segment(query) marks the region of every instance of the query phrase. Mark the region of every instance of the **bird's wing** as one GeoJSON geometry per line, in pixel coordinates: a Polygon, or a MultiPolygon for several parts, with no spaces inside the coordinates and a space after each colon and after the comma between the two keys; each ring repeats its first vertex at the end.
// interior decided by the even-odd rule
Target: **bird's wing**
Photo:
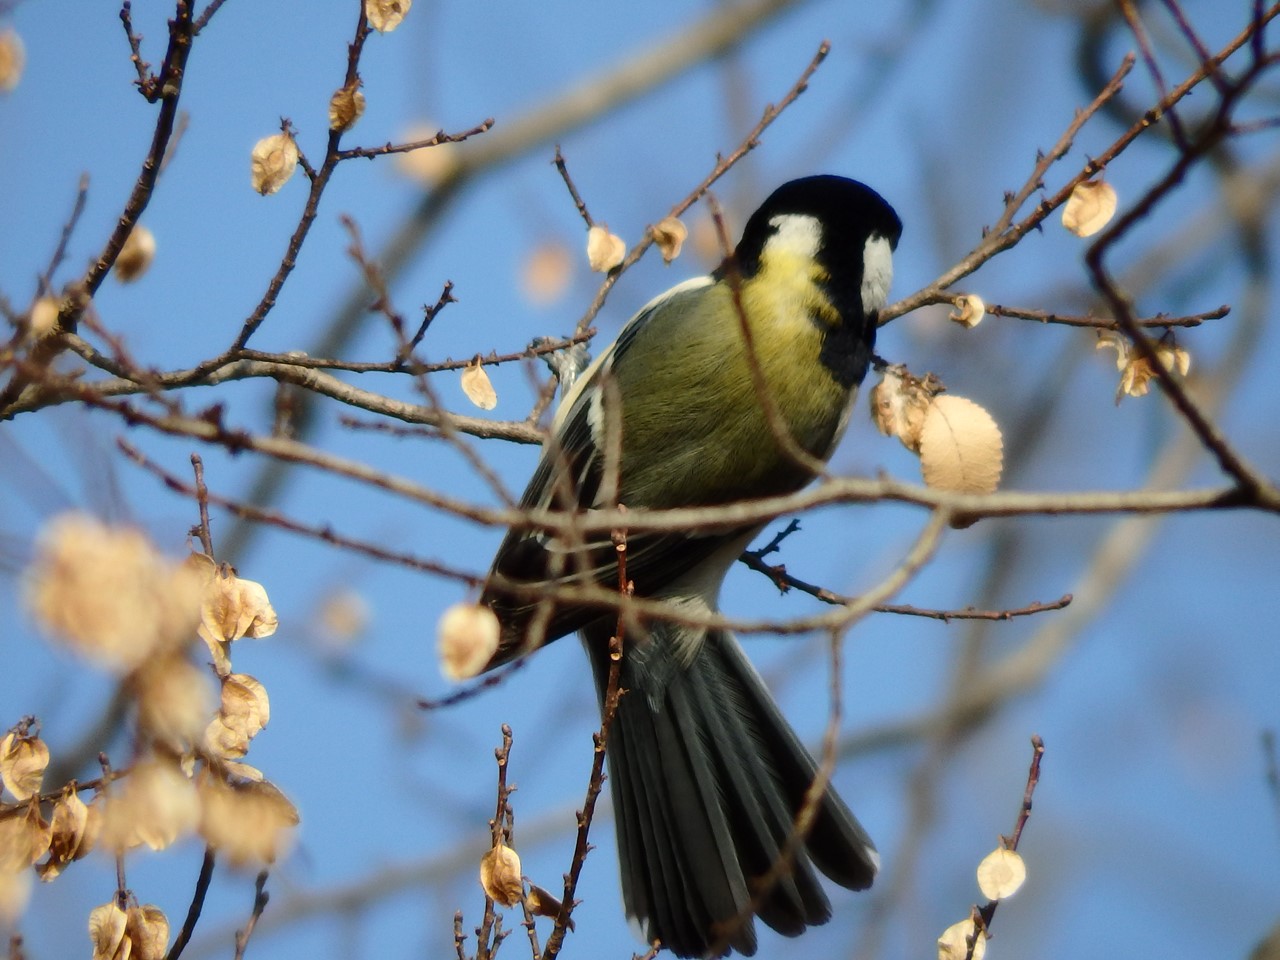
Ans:
{"type": "MultiPolygon", "coordinates": [[[[599,533],[576,540],[553,537],[541,531],[511,529],[498,550],[481,602],[492,607],[503,625],[501,645],[489,666],[496,666],[536,645],[572,632],[608,613],[597,606],[554,601],[553,586],[596,585],[612,590],[618,586],[617,553],[609,535],[599,533]],[[538,638],[526,635],[537,617],[538,638]]],[[[679,309],[678,300],[713,281],[707,276],[678,285],[645,306],[622,330],[616,340],[584,373],[562,403],[553,422],[553,430],[520,504],[523,509],[586,513],[613,505],[600,503],[606,456],[602,449],[600,399],[602,384],[634,343],[640,330],[658,309],[679,309]]],[[[653,596],[723,546],[727,535],[720,530],[713,534],[674,532],[636,534],[628,537],[626,571],[639,596],[653,596]]]]}

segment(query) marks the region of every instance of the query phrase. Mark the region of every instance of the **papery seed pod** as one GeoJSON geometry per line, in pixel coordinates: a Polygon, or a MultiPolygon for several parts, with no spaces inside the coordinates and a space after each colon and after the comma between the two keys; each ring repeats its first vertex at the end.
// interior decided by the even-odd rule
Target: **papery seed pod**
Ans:
{"type": "Polygon", "coordinates": [[[464,368],[461,374],[461,385],[464,393],[473,404],[483,410],[493,410],[497,404],[497,395],[490,379],[478,360],[464,368]]]}
{"type": "Polygon", "coordinates": [[[989,853],[980,863],[976,872],[979,887],[985,897],[991,900],[1000,900],[1011,896],[1018,891],[1025,881],[1027,874],[1025,863],[1017,852],[1001,846],[989,853]]]}
{"type": "Polygon", "coordinates": [[[607,273],[619,266],[625,257],[627,248],[625,242],[618,236],[609,232],[606,225],[598,224],[591,227],[588,232],[587,251],[589,265],[593,271],[607,273]]]}
{"type": "Polygon", "coordinates": [[[60,310],[60,300],[55,297],[42,297],[37,299],[31,308],[28,325],[28,336],[33,340],[39,340],[54,332],[57,326],[60,310]]]}
{"type": "Polygon", "coordinates": [[[684,243],[688,236],[688,230],[681,220],[675,217],[668,216],[651,228],[654,239],[662,255],[665,264],[669,264],[680,255],[684,243]]]}
{"type": "Polygon", "coordinates": [[[113,271],[116,279],[123,283],[130,283],[140,278],[150,267],[156,252],[156,242],[153,234],[145,225],[135,224],[124,244],[114,264],[113,271]]]}
{"type": "MultiPolygon", "coordinates": [[[[40,792],[44,774],[50,759],[48,747],[39,737],[10,731],[0,742],[0,780],[17,801],[24,801],[40,792]]],[[[21,732],[26,730],[24,725],[18,728],[21,732]]]]}
{"type": "Polygon", "coordinates": [[[957,297],[953,302],[955,308],[949,315],[949,319],[969,329],[977,326],[985,316],[985,304],[981,297],[974,294],[965,294],[957,297]]]}
{"type": "Polygon", "coordinates": [[[295,171],[299,157],[297,145],[292,135],[286,131],[260,139],[254,146],[251,156],[251,184],[256,191],[265,196],[276,192],[288,181],[295,171]]]}
{"type": "Polygon", "coordinates": [[[936,394],[943,388],[941,384],[931,373],[920,379],[912,376],[904,365],[890,365],[882,372],[880,380],[869,393],[872,420],[883,435],[897,437],[908,450],[918,453],[925,415],[936,394]]]}
{"type": "Polygon", "coordinates": [[[987,937],[983,931],[977,930],[973,920],[968,918],[947,928],[937,940],[939,960],[984,960],[987,937]]]}
{"type": "Polygon", "coordinates": [[[438,627],[438,649],[442,672],[450,679],[456,681],[472,678],[482,670],[499,646],[500,627],[497,617],[488,607],[467,603],[459,603],[448,608],[441,617],[438,627]]]}
{"type": "Polygon", "coordinates": [[[365,0],[365,11],[369,24],[376,30],[382,33],[387,33],[396,29],[407,15],[413,0],[365,0]]]}
{"type": "Polygon", "coordinates": [[[1112,218],[1117,207],[1117,195],[1115,189],[1106,181],[1100,179],[1078,183],[1064,206],[1062,218],[1063,226],[1080,237],[1088,237],[1100,231],[1112,218]]]}
{"type": "Polygon", "coordinates": [[[341,132],[349,130],[363,114],[365,107],[365,96],[359,88],[361,83],[358,78],[333,93],[329,105],[329,121],[331,130],[341,132]]]}
{"type": "Polygon", "coordinates": [[[1003,465],[1002,435],[994,420],[986,410],[967,398],[949,395],[935,397],[927,412],[921,431],[919,452],[924,480],[929,487],[960,493],[991,493],[998,487],[1003,465]]]}
{"type": "Polygon", "coordinates": [[[517,853],[506,844],[500,843],[482,857],[480,865],[480,882],[487,896],[502,906],[511,907],[523,900],[523,884],[520,859],[517,853]]]}

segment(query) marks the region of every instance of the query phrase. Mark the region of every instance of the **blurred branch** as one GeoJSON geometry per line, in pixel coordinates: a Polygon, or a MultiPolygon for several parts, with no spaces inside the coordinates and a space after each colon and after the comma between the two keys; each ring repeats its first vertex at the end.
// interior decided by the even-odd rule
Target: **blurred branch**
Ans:
{"type": "Polygon", "coordinates": [[[86,173],[81,175],[73,208],[62,229],[58,242],[46,268],[39,279],[37,292],[39,296],[51,295],[53,291],[53,277],[65,258],[68,243],[73,234],[86,205],[90,176],[86,173]]]}

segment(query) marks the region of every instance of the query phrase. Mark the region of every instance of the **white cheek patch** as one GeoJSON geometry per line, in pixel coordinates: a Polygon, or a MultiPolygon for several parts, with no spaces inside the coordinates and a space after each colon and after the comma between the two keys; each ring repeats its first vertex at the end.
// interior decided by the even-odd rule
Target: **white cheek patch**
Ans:
{"type": "Polygon", "coordinates": [[[863,254],[863,276],[861,288],[861,296],[863,311],[868,314],[878,311],[885,305],[893,274],[892,251],[887,237],[872,234],[865,242],[863,254]]]}
{"type": "Polygon", "coordinates": [[[821,245],[823,233],[820,221],[815,217],[797,214],[780,214],[770,219],[769,224],[776,230],[767,240],[764,247],[764,254],[770,255],[780,254],[810,260],[815,259],[821,245]]]}

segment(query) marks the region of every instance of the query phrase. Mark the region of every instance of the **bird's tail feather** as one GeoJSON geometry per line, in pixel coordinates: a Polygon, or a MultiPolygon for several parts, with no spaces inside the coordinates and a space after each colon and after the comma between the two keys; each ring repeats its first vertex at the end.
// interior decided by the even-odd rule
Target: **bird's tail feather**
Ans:
{"type": "MultiPolygon", "coordinates": [[[[750,912],[761,881],[782,857],[816,765],[779,710],[735,638],[728,631],[709,630],[703,643],[689,644],[676,625],[661,625],[627,649],[621,667],[622,698],[608,740],[609,773],[616,816],[624,898],[628,913],[643,925],[646,939],[658,938],[679,957],[707,956],[715,947],[753,954],[757,945],[750,912]],[[682,652],[696,650],[690,663],[683,663],[682,652]]],[[[808,839],[754,909],[763,922],[790,937],[830,918],[830,904],[811,867],[815,865],[838,884],[857,890],[870,886],[879,861],[868,835],[830,787],[821,798],[808,839]]],[[[608,676],[607,644],[589,634],[587,641],[602,694],[608,676]]]]}

